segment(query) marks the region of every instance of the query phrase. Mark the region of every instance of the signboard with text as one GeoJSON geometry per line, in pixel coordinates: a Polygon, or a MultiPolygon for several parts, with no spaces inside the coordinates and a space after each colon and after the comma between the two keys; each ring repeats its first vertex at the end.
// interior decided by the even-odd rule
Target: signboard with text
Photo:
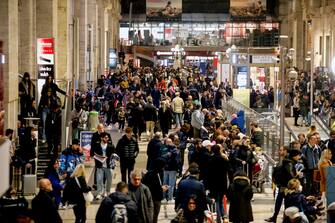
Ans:
{"type": "Polygon", "coordinates": [[[180,20],[182,16],[182,0],[146,0],[146,12],[147,20],[165,20],[169,21],[174,20],[180,20]]]}
{"type": "Polygon", "coordinates": [[[230,14],[235,17],[252,17],[263,16],[266,12],[266,7],[267,9],[266,2],[268,1],[264,0],[230,0],[230,14]]]}
{"type": "Polygon", "coordinates": [[[52,38],[38,38],[37,41],[37,54],[38,74],[38,78],[42,79],[45,78],[50,75],[54,75],[54,39],[52,38]]]}
{"type": "Polygon", "coordinates": [[[80,147],[82,148],[86,158],[87,160],[90,157],[91,143],[93,135],[93,132],[91,131],[81,131],[80,134],[80,147]]]}
{"type": "Polygon", "coordinates": [[[250,59],[251,63],[256,64],[273,64],[274,62],[273,55],[250,55],[250,59]]]}

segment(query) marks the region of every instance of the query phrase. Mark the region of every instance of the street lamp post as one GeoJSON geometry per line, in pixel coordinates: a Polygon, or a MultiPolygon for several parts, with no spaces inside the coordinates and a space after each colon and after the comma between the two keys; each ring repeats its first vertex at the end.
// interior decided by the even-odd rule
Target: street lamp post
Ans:
{"type": "Polygon", "coordinates": [[[284,87],[286,69],[285,56],[287,48],[283,47],[281,47],[280,50],[280,57],[281,75],[281,87],[280,114],[280,146],[284,146],[284,135],[285,137],[284,127],[285,121],[284,123],[285,115],[285,85],[284,87]]]}

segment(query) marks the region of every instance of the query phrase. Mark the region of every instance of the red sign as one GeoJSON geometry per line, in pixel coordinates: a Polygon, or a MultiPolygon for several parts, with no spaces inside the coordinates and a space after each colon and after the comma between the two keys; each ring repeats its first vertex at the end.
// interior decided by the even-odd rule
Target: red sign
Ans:
{"type": "Polygon", "coordinates": [[[43,54],[54,54],[53,39],[54,38],[41,38],[39,39],[38,40],[38,46],[40,50],[40,53],[43,54]]]}
{"type": "Polygon", "coordinates": [[[39,65],[53,65],[54,63],[54,42],[53,38],[39,38],[37,41],[37,61],[39,65]]]}

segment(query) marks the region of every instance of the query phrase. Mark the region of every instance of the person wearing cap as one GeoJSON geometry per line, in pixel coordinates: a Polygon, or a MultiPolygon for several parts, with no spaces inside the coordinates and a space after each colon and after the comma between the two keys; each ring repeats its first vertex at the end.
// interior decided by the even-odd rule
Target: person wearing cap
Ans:
{"type": "Polygon", "coordinates": [[[203,218],[204,218],[203,214],[205,209],[206,209],[206,203],[207,203],[206,199],[205,188],[202,182],[199,181],[199,176],[200,172],[197,164],[193,163],[191,163],[189,169],[188,168],[189,175],[185,178],[180,181],[178,187],[176,194],[175,206],[175,210],[177,211],[182,208],[187,208],[188,202],[188,198],[193,194],[197,196],[196,206],[198,207],[198,210],[200,214],[199,216],[200,218],[198,222],[203,222],[203,218]]]}
{"type": "Polygon", "coordinates": [[[285,208],[284,215],[283,223],[307,223],[302,217],[300,213],[298,208],[296,207],[290,207],[286,209],[285,208]]]}
{"type": "Polygon", "coordinates": [[[177,96],[173,99],[171,104],[173,113],[174,113],[174,117],[176,122],[176,128],[180,128],[183,123],[183,116],[182,118],[184,104],[184,100],[180,97],[180,93],[176,91],[175,96],[177,96]]]}
{"type": "Polygon", "coordinates": [[[73,141],[72,139],[72,145],[71,145],[63,151],[61,156],[59,160],[60,162],[60,169],[62,172],[62,173],[66,174],[66,177],[69,178],[73,172],[77,165],[82,164],[81,157],[83,154],[83,153],[80,147],[79,141],[78,139],[74,139],[73,141]]]}

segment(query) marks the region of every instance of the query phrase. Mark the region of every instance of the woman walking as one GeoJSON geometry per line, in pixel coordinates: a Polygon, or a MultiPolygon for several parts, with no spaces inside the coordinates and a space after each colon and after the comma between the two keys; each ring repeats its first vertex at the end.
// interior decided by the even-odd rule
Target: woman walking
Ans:
{"type": "Polygon", "coordinates": [[[91,189],[91,188],[87,186],[86,180],[85,177],[85,168],[83,164],[80,164],[76,166],[76,167],[65,187],[63,197],[64,195],[64,202],[68,202],[70,204],[74,205],[73,209],[75,216],[75,223],[85,223],[86,219],[86,201],[85,201],[83,193],[88,193],[91,189]]]}

